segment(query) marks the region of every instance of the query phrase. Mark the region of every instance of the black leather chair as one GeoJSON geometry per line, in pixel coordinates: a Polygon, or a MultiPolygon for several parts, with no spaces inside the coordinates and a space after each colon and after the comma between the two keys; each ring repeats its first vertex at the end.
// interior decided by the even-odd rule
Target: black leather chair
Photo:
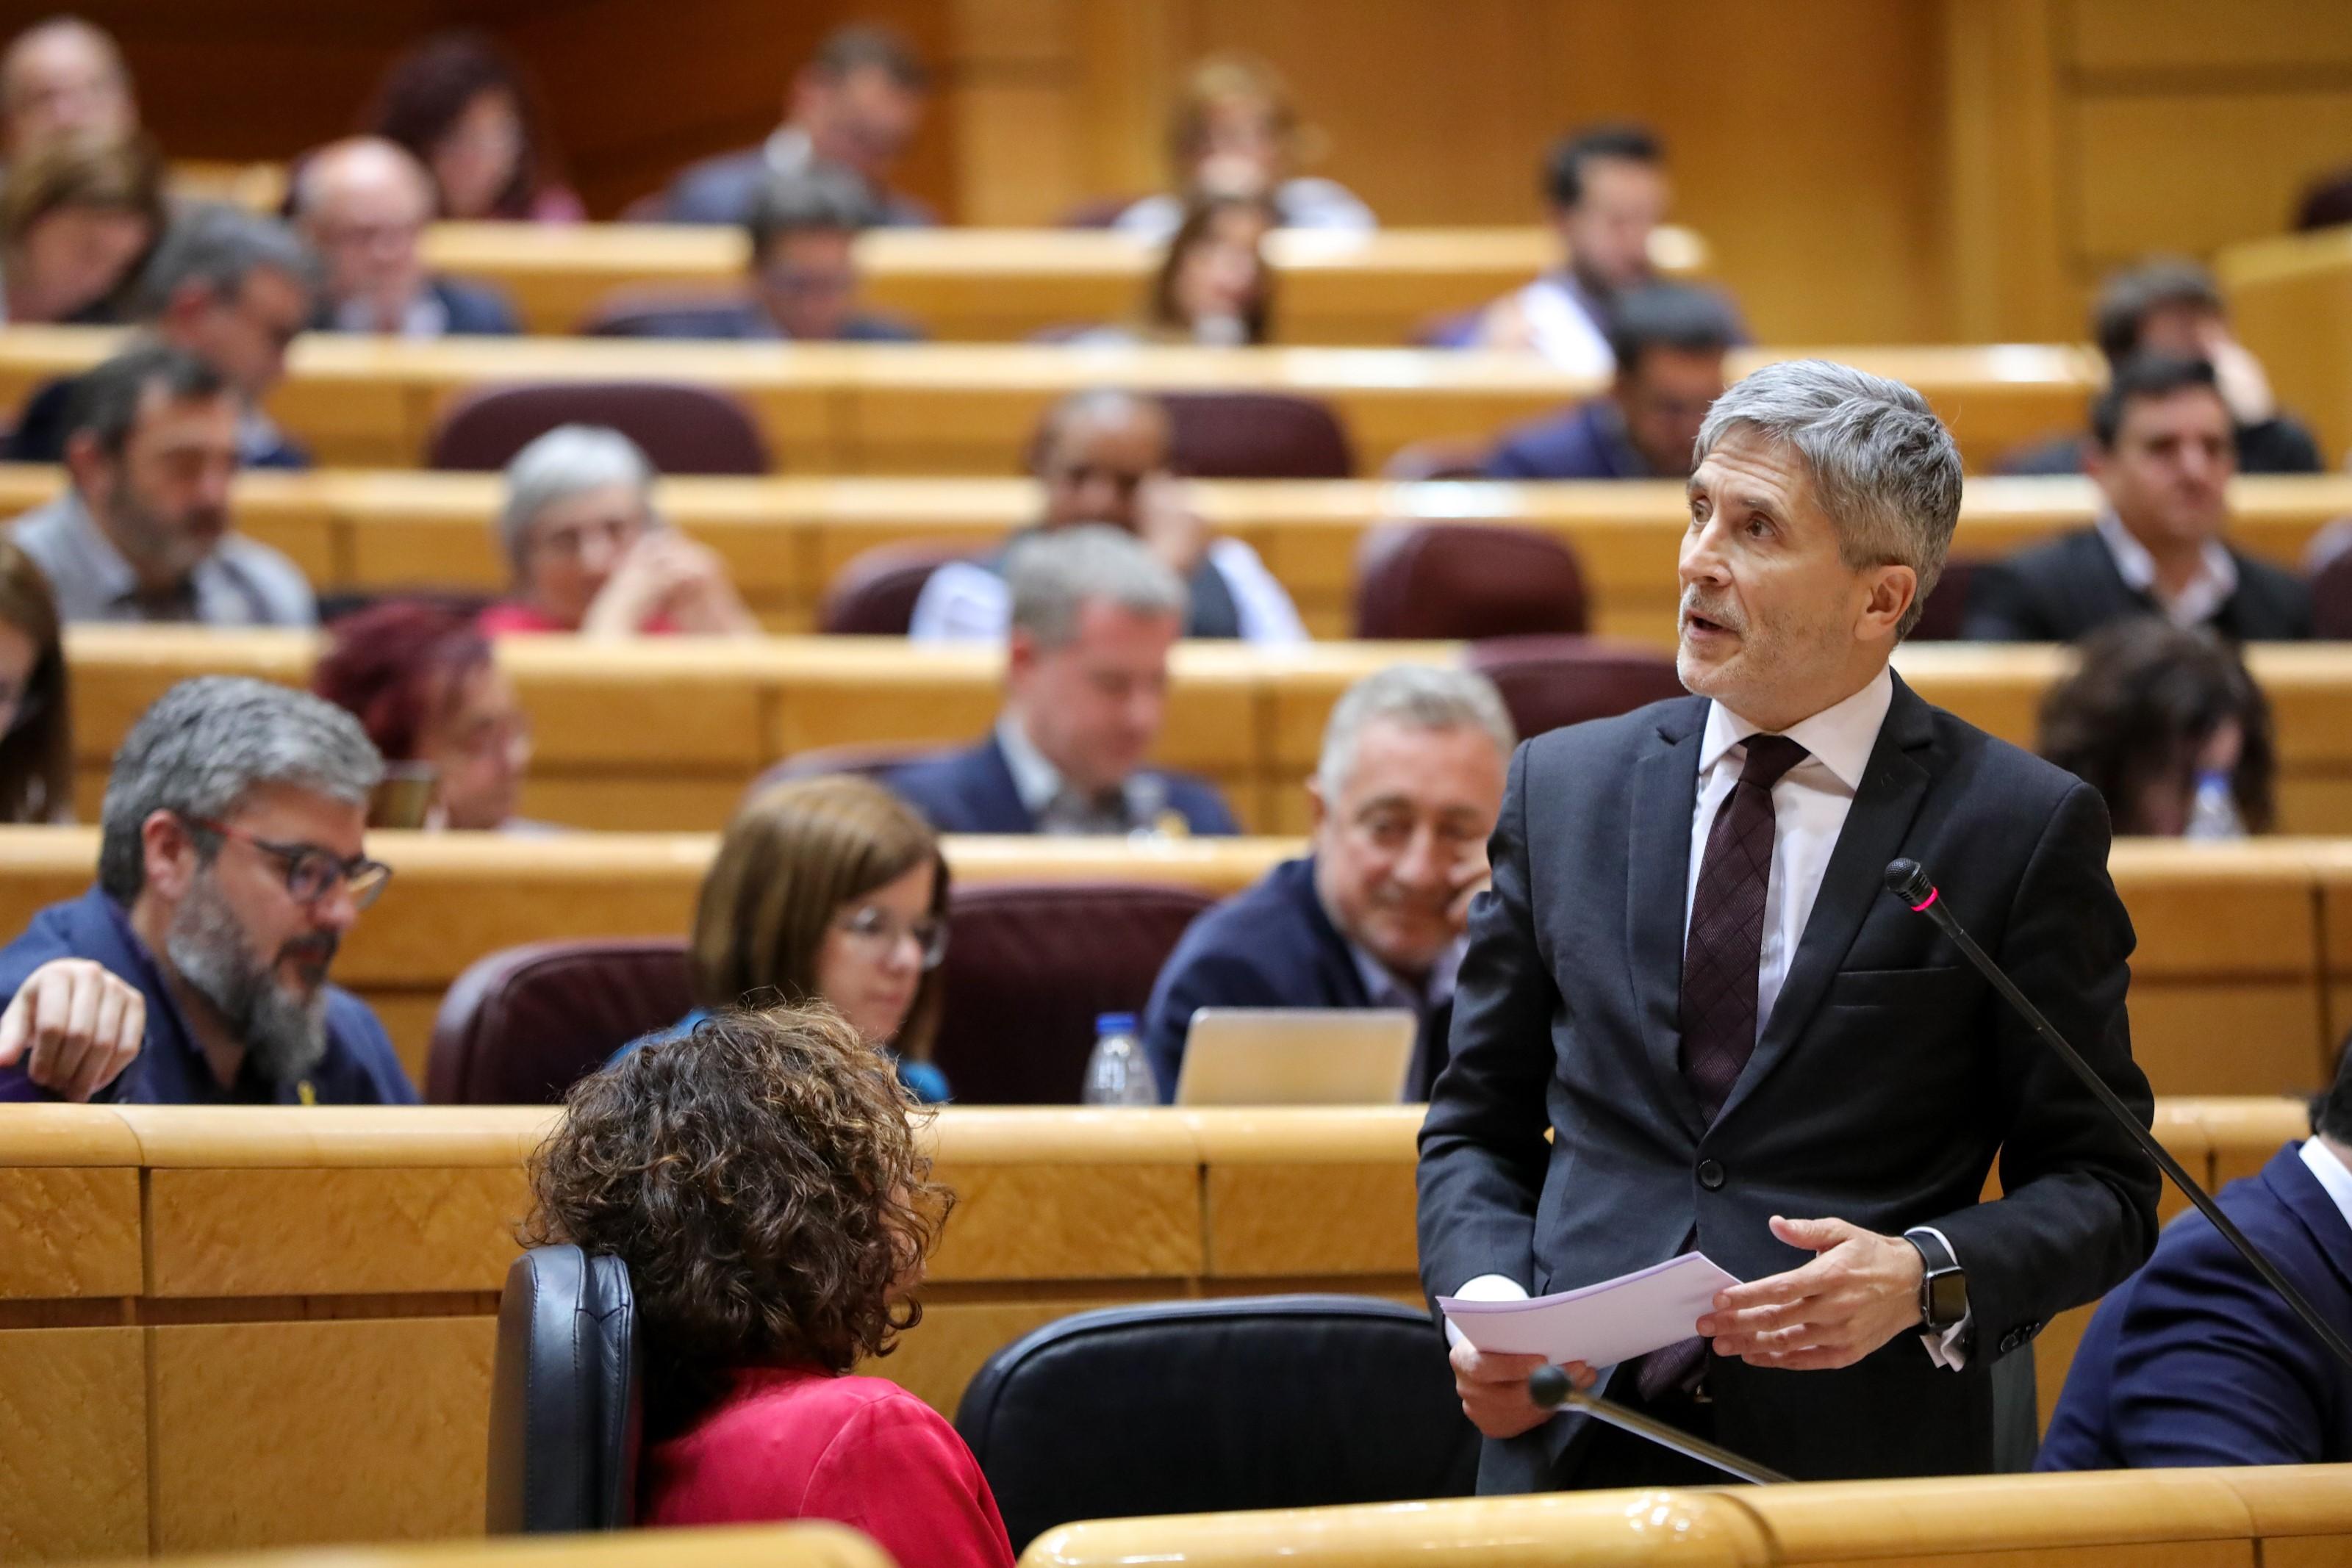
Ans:
{"type": "Polygon", "coordinates": [[[490,1411],[486,1523],[490,1535],[617,1530],[632,1524],[642,1427],[642,1354],[627,1270],[616,1257],[588,1255],[573,1245],[554,1245],[527,1250],[509,1270],[499,1312],[490,1411]]]}
{"type": "Polygon", "coordinates": [[[955,1422],[993,1490],[1017,1553],[1044,1531],[1080,1519],[1386,1501],[1467,1495],[1475,1489],[1479,1437],[1462,1413],[1441,1338],[1426,1312],[1393,1302],[1337,1294],[1160,1302],[1085,1312],[1048,1324],[993,1354],[966,1389],[955,1422]]]}

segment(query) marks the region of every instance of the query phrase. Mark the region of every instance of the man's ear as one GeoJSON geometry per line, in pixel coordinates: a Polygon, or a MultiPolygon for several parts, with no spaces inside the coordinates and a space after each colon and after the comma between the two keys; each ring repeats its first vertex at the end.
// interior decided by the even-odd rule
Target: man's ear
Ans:
{"type": "Polygon", "coordinates": [[[1310,838],[1319,834],[1329,814],[1330,803],[1326,799],[1319,775],[1309,775],[1305,786],[1308,807],[1308,826],[1310,838]]]}
{"type": "Polygon", "coordinates": [[[160,896],[175,902],[184,897],[195,876],[198,864],[197,844],[186,823],[174,812],[160,809],[150,813],[141,825],[144,887],[153,889],[160,896]]]}
{"type": "Polygon", "coordinates": [[[1918,580],[1915,570],[1906,564],[1887,564],[1874,569],[1870,591],[1863,611],[1862,622],[1858,629],[1865,639],[1884,634],[1891,637],[1917,596],[1918,580]]]}
{"type": "Polygon", "coordinates": [[[1040,652],[1033,635],[1025,630],[1016,628],[1009,631],[1006,646],[1006,677],[1008,685],[1024,680],[1035,667],[1040,657],[1040,652]]]}

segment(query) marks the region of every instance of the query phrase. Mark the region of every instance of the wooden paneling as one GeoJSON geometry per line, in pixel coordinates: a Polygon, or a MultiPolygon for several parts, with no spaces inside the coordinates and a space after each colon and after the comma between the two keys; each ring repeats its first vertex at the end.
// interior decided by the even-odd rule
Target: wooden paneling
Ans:
{"type": "Polygon", "coordinates": [[[0,1332],[0,1558],[34,1562],[144,1553],[148,1547],[148,1414],[142,1330],[127,1327],[36,1328],[0,1332]]]}
{"type": "Polygon", "coordinates": [[[2338,462],[2352,445],[2352,228],[2337,228],[2247,243],[2224,251],[2215,262],[2231,308],[2236,331],[2263,362],[2280,402],[2311,422],[2326,461],[2338,462]]]}
{"type": "Polygon", "coordinates": [[[137,1170],[126,1167],[0,1166],[0,1299],[115,1297],[136,1294],[141,1280],[139,1180],[137,1170]]]}
{"type": "Polygon", "coordinates": [[[165,1297],[278,1296],[498,1290],[517,1249],[512,1236],[530,1208],[530,1196],[518,1167],[466,1169],[174,1169],[152,1172],[149,1199],[150,1294],[165,1297]],[[247,1234],[260,1214],[286,1229],[279,1244],[264,1251],[254,1249],[247,1234]]]}

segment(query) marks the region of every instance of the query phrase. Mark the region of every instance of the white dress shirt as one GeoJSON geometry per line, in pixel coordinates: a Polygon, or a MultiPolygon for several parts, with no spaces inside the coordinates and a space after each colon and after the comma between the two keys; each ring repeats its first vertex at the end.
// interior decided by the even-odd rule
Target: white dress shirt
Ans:
{"type": "Polygon", "coordinates": [[[2157,588],[2158,571],[2153,554],[2132,535],[2112,510],[2102,512],[2094,524],[2126,586],[2157,601],[2168,621],[2180,627],[2197,627],[2213,619],[2238,587],[2238,569],[2228,550],[2218,540],[2208,540],[2201,550],[2198,575],[2168,601],[2157,588]]]}
{"type": "Polygon", "coordinates": [[[2352,1226],[2352,1173],[2320,1137],[2314,1136],[2305,1141],[2299,1152],[2300,1157],[2341,1213],[2348,1226],[2352,1226]]]}

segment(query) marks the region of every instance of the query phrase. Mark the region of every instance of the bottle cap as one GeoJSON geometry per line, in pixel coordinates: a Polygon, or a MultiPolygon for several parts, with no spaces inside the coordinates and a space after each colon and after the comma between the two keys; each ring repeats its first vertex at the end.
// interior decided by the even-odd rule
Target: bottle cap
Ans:
{"type": "Polygon", "coordinates": [[[1098,1016],[1097,1022],[1097,1035],[1131,1034],[1135,1032],[1137,1025],[1136,1016],[1130,1013],[1107,1013],[1098,1016]]]}

